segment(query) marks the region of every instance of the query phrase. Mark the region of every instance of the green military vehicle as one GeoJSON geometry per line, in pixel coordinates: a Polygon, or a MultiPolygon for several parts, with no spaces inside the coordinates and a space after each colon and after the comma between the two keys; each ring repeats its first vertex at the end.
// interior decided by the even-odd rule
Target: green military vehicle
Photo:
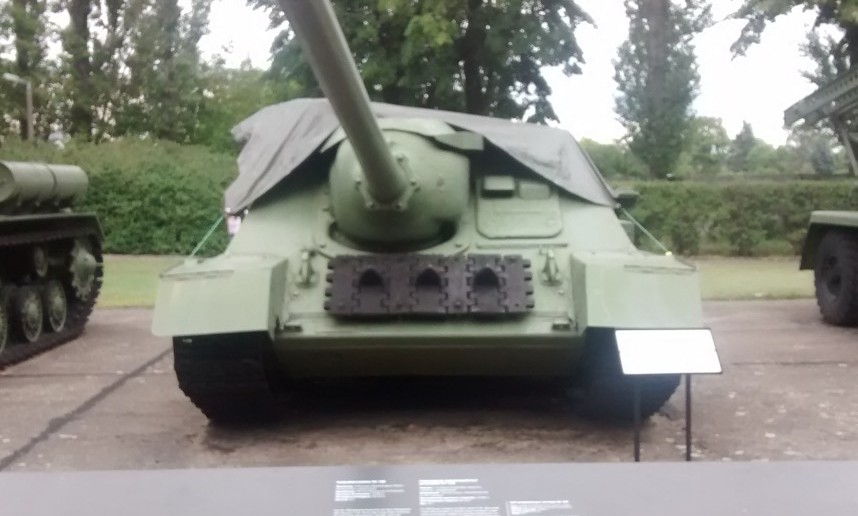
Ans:
{"type": "MultiPolygon", "coordinates": [[[[265,108],[237,126],[233,133],[242,143],[238,176],[225,195],[231,212],[250,211],[223,255],[208,259],[191,259],[161,274],[152,332],[173,338],[175,366],[180,388],[213,421],[229,421],[271,414],[283,379],[385,376],[538,376],[563,378],[573,382],[583,411],[600,417],[632,417],[633,388],[618,366],[615,329],[678,330],[702,326],[697,269],[667,254],[638,251],[624,229],[619,200],[569,133],[559,129],[472,115],[370,102],[329,2],[281,1],[328,99],[300,99],[265,108]]],[[[678,386],[678,375],[642,377],[642,413],[647,416],[658,410],[678,386]]]]}
{"type": "MultiPolygon", "coordinates": [[[[815,291],[818,305],[824,320],[829,323],[842,326],[858,326],[858,211],[814,211],[811,215],[808,231],[802,251],[800,269],[814,269],[815,291]]],[[[858,172],[858,159],[856,155],[858,140],[858,68],[841,76],[831,83],[818,89],[786,110],[784,114],[785,125],[789,127],[802,120],[810,127],[828,119],[844,145],[853,172],[858,172]]]]}
{"type": "Polygon", "coordinates": [[[0,161],[0,367],[15,363],[74,338],[82,332],[96,300],[101,282],[101,230],[95,215],[74,213],[70,209],[85,194],[88,187],[88,179],[84,171],[77,166],[0,161]]]}

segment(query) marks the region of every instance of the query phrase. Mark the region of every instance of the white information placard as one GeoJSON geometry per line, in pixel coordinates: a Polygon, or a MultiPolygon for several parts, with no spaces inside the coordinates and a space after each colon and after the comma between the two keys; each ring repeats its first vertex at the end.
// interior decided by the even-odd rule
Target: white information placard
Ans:
{"type": "Polygon", "coordinates": [[[722,370],[712,334],[709,329],[647,329],[626,330],[615,330],[615,332],[622,370],[625,375],[678,374],[720,374],[722,370]]]}

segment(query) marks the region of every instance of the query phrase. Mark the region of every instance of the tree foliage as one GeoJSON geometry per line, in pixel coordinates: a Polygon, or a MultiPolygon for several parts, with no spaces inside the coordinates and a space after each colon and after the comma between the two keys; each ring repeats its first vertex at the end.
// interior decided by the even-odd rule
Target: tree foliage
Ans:
{"type": "MultiPolygon", "coordinates": [[[[0,73],[12,73],[21,77],[35,79],[33,97],[35,114],[40,113],[46,101],[45,90],[39,86],[49,74],[48,64],[46,58],[48,42],[47,17],[47,4],[45,0],[12,0],[0,5],[0,53],[11,53],[15,58],[9,62],[0,62],[0,73]]],[[[20,85],[4,82],[0,87],[0,113],[7,114],[0,122],[4,132],[10,128],[10,122],[15,119],[22,138],[26,133],[26,114],[25,91],[20,85]]],[[[42,120],[38,118],[34,121],[36,126],[43,124],[42,120]]]]}
{"type": "Polygon", "coordinates": [[[117,122],[119,133],[149,133],[156,138],[182,142],[193,142],[197,115],[203,101],[206,84],[198,48],[199,41],[207,31],[207,20],[212,0],[194,0],[188,13],[182,13],[178,0],[138,0],[133,12],[135,29],[128,36],[128,44],[132,50],[126,60],[129,76],[125,86],[128,102],[121,108],[117,122]],[[146,102],[138,102],[142,98],[146,102]]]}
{"type": "Polygon", "coordinates": [[[647,172],[643,163],[629,150],[628,146],[621,142],[605,144],[585,138],[580,141],[581,148],[586,152],[602,175],[609,179],[643,179],[647,177],[647,172]]]}
{"type": "MultiPolygon", "coordinates": [[[[573,0],[510,0],[504,1],[462,0],[333,0],[336,13],[371,97],[375,100],[405,105],[428,107],[541,122],[558,119],[548,100],[551,90],[542,74],[542,67],[559,65],[567,75],[579,73],[583,57],[575,36],[575,28],[592,20],[573,0]]],[[[273,58],[270,73],[283,84],[282,97],[316,95],[320,92],[292,31],[286,27],[273,46],[273,58]]],[[[272,26],[283,26],[285,21],[278,9],[271,9],[272,26]]],[[[248,0],[249,4],[269,10],[275,2],[271,0],[248,0]]]]}
{"type": "Polygon", "coordinates": [[[802,76],[818,87],[825,85],[833,81],[836,77],[849,69],[849,60],[836,50],[839,44],[838,39],[831,34],[820,34],[814,30],[807,34],[807,39],[800,47],[801,54],[813,62],[815,67],[811,70],[802,70],[802,76]]]}
{"type": "MultiPolygon", "coordinates": [[[[13,0],[0,4],[0,72],[13,72],[33,84],[36,137],[44,139],[55,130],[70,134],[79,140],[105,141],[131,135],[187,143],[199,143],[222,149],[232,149],[229,131],[233,125],[256,110],[275,101],[270,82],[248,65],[236,70],[228,69],[220,58],[205,60],[200,55],[199,42],[207,32],[211,0],[13,0]]],[[[0,141],[14,130],[24,134],[25,96],[22,86],[0,81],[0,141]]]]}
{"type": "Polygon", "coordinates": [[[746,23],[741,32],[740,36],[731,48],[735,55],[743,55],[749,47],[759,42],[766,26],[771,22],[795,9],[816,12],[816,26],[831,25],[842,28],[842,35],[830,48],[834,60],[847,63],[855,62],[853,58],[858,57],[858,3],[853,0],[744,0],[743,5],[733,14],[733,18],[744,19],[746,23]]]}
{"type": "Polygon", "coordinates": [[[215,62],[207,70],[205,75],[207,83],[206,89],[207,93],[204,97],[197,116],[193,139],[195,143],[204,144],[217,149],[234,149],[234,143],[230,131],[235,124],[249,116],[262,107],[276,103],[275,85],[264,77],[264,72],[253,68],[249,62],[244,62],[237,70],[224,67],[222,62],[215,62]]]}
{"type": "Polygon", "coordinates": [[[730,148],[729,157],[729,164],[731,169],[737,172],[744,173],[749,172],[752,168],[749,158],[753,149],[761,143],[754,134],[752,126],[744,120],[742,128],[733,140],[730,148]]]}
{"type": "MultiPolygon", "coordinates": [[[[735,54],[744,54],[751,45],[758,43],[767,24],[796,9],[815,12],[816,18],[814,29],[808,33],[806,42],[801,46],[801,53],[815,64],[812,69],[802,71],[802,76],[818,87],[828,84],[858,61],[858,3],[853,0],[745,0],[744,4],[733,16],[747,21],[738,40],[733,44],[732,49],[735,54]],[[837,30],[818,30],[823,27],[833,28],[837,30]]],[[[820,174],[832,173],[838,167],[837,157],[832,150],[843,143],[825,118],[815,125],[817,133],[813,136],[805,127],[794,131],[791,137],[791,145],[801,149],[801,158],[812,161],[814,170],[820,174]]]]}
{"type": "Polygon", "coordinates": [[[808,163],[816,175],[827,176],[833,175],[836,171],[838,166],[832,147],[832,138],[828,134],[819,131],[803,129],[798,129],[791,132],[789,142],[795,151],[796,158],[800,162],[808,163]]]}
{"type": "Polygon", "coordinates": [[[680,4],[667,0],[626,0],[625,5],[629,23],[629,38],[620,46],[615,64],[615,78],[620,91],[615,108],[627,132],[630,148],[647,167],[651,177],[665,177],[672,172],[686,144],[686,136],[691,124],[691,105],[697,94],[699,80],[692,38],[711,22],[710,8],[707,1],[689,0],[680,4]]]}
{"type": "MultiPolygon", "coordinates": [[[[832,145],[827,135],[818,131],[802,129],[792,131],[786,145],[774,146],[754,136],[753,128],[746,122],[735,138],[730,139],[720,119],[707,117],[694,117],[691,122],[686,147],[677,161],[673,175],[676,179],[691,180],[725,180],[737,178],[785,180],[792,178],[812,178],[816,176],[845,176],[849,174],[848,158],[843,148],[832,145]]],[[[625,142],[603,143],[582,139],[581,145],[605,177],[611,180],[643,179],[649,176],[646,167],[630,150],[625,142]]]]}
{"type": "Polygon", "coordinates": [[[726,171],[726,164],[730,149],[731,142],[724,127],[721,119],[708,117],[694,117],[691,121],[685,152],[689,170],[689,175],[708,177],[716,176],[726,171]]]}

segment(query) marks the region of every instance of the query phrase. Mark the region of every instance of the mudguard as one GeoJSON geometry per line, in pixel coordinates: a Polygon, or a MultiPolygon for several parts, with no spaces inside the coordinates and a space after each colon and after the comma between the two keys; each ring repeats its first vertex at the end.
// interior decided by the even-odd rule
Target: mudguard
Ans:
{"type": "Polygon", "coordinates": [[[581,331],[589,327],[601,327],[635,329],[656,328],[688,328],[699,327],[703,324],[698,273],[694,266],[681,262],[672,256],[614,253],[579,253],[571,257],[571,263],[575,318],[581,331]]]}
{"type": "Polygon", "coordinates": [[[252,255],[223,255],[212,259],[191,259],[163,273],[160,277],[152,329],[154,334],[160,336],[182,336],[265,331],[272,335],[280,321],[284,321],[287,291],[287,261],[281,257],[252,255]]]}
{"type": "Polygon", "coordinates": [[[852,211],[816,211],[812,212],[807,234],[803,245],[800,266],[801,270],[814,268],[816,253],[818,247],[826,231],[837,228],[848,229],[858,231],[858,212],[852,211]]]}

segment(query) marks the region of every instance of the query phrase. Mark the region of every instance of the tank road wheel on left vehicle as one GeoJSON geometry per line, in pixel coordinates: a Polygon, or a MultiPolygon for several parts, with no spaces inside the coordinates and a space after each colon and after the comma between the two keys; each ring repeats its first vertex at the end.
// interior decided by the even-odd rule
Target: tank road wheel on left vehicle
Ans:
{"type": "Polygon", "coordinates": [[[37,277],[44,278],[48,275],[49,266],[48,255],[43,246],[36,246],[32,248],[32,267],[37,277]]]}
{"type": "Polygon", "coordinates": [[[19,288],[15,296],[14,303],[14,310],[16,322],[16,329],[21,338],[27,342],[32,343],[37,342],[42,333],[43,309],[41,297],[37,289],[31,286],[24,286],[19,288]]]}
{"type": "Polygon", "coordinates": [[[52,280],[47,283],[42,292],[42,299],[44,311],[44,320],[46,329],[55,333],[64,329],[66,323],[68,308],[66,293],[61,283],[56,280],[52,280]]]}
{"type": "Polygon", "coordinates": [[[98,263],[91,250],[90,244],[85,239],[76,239],[73,248],[71,252],[69,270],[72,276],[72,285],[74,292],[78,299],[83,300],[87,299],[92,291],[95,282],[98,263]]]}

